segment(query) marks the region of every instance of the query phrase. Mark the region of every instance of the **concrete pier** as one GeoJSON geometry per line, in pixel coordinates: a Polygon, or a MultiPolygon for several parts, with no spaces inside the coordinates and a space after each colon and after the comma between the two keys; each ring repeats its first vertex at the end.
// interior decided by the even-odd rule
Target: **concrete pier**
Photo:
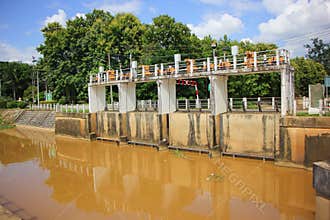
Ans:
{"type": "Polygon", "coordinates": [[[105,86],[101,86],[93,87],[89,86],[88,88],[89,102],[89,112],[91,112],[104,111],[106,106],[106,93],[105,86]]]}
{"type": "Polygon", "coordinates": [[[133,111],[136,109],[136,84],[134,83],[120,83],[118,87],[119,87],[119,111],[120,113],[124,113],[128,112],[133,111]]]}
{"type": "Polygon", "coordinates": [[[164,80],[159,80],[157,81],[158,89],[158,98],[159,96],[158,103],[158,110],[159,114],[168,114],[176,111],[176,79],[162,79],[164,80]]]}

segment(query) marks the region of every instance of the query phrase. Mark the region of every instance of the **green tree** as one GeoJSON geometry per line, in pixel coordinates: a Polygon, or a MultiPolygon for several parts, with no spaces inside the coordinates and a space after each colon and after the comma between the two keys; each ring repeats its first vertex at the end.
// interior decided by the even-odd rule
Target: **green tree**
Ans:
{"type": "Polygon", "coordinates": [[[0,62],[0,69],[1,91],[1,95],[10,97],[15,100],[23,97],[23,93],[26,88],[30,85],[31,85],[31,78],[33,71],[33,67],[28,64],[17,62],[0,62]]]}
{"type": "Polygon", "coordinates": [[[309,44],[305,45],[305,48],[307,48],[307,53],[306,57],[311,59],[324,65],[325,70],[327,71],[328,75],[330,75],[330,43],[324,43],[322,39],[314,38],[315,39],[311,39],[312,43],[311,45],[309,44]]]}
{"type": "Polygon", "coordinates": [[[291,65],[294,67],[295,71],[295,92],[297,96],[308,96],[308,86],[311,84],[322,83],[326,74],[326,71],[323,65],[310,59],[305,59],[301,57],[300,58],[296,58],[291,60],[291,65]]]}

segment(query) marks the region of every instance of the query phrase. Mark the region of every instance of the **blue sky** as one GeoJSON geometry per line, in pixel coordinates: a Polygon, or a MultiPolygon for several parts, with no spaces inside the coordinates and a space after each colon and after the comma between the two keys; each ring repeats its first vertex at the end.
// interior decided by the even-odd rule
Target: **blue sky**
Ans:
{"type": "Polygon", "coordinates": [[[273,42],[292,51],[293,55],[302,55],[306,52],[302,46],[312,37],[319,37],[327,41],[330,41],[330,0],[283,0],[279,1],[269,0],[233,0],[229,1],[223,0],[142,0],[99,0],[95,1],[87,0],[80,1],[76,0],[33,0],[0,0],[0,60],[18,60],[29,63],[32,55],[38,56],[35,47],[44,41],[40,30],[47,22],[56,21],[64,24],[66,20],[91,12],[94,8],[106,10],[113,13],[124,12],[133,12],[143,23],[150,23],[153,17],[163,14],[167,14],[188,25],[197,36],[202,37],[209,34],[216,38],[228,34],[231,39],[242,40],[250,40],[254,42],[273,42]]]}

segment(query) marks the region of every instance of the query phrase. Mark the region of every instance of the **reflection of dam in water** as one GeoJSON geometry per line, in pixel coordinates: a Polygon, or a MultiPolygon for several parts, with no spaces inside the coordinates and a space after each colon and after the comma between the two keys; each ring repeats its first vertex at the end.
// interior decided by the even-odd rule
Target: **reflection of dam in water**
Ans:
{"type": "MultiPolygon", "coordinates": [[[[171,152],[157,152],[152,149],[113,145],[69,139],[51,137],[46,140],[46,135],[33,136],[32,140],[27,138],[31,133],[26,135],[23,130],[10,133],[0,133],[1,140],[6,140],[6,144],[0,143],[0,161],[4,164],[0,175],[0,179],[6,178],[5,173],[13,165],[18,169],[24,170],[28,161],[37,161],[32,170],[44,170],[47,174],[42,181],[31,189],[36,194],[44,194],[42,189],[46,187],[50,193],[46,198],[51,201],[71,208],[63,213],[63,219],[72,216],[78,216],[82,212],[102,214],[103,218],[108,215],[114,219],[282,219],[289,219],[293,218],[314,219],[315,194],[312,185],[311,173],[303,170],[276,167],[272,163],[245,159],[233,159],[227,158],[210,160],[204,156],[185,153],[185,157],[181,158],[171,152]],[[261,213],[247,192],[242,191],[242,186],[231,180],[231,176],[224,176],[224,171],[217,166],[220,161],[242,184],[253,192],[256,197],[265,204],[261,213]],[[223,176],[220,181],[206,180],[212,173],[223,176]]],[[[41,207],[50,214],[39,215],[47,218],[51,218],[52,208],[47,206],[46,200],[41,207]]],[[[2,190],[9,186],[0,180],[0,194],[2,190]]],[[[22,195],[12,193],[12,197],[19,200],[22,195]]],[[[37,201],[32,206],[41,206],[37,201]]],[[[21,182],[21,188],[27,183],[21,182]]],[[[33,175],[31,171],[25,175],[33,175]]],[[[22,207],[28,210],[30,207],[22,207]]],[[[86,219],[91,216],[86,215],[86,219]]]]}

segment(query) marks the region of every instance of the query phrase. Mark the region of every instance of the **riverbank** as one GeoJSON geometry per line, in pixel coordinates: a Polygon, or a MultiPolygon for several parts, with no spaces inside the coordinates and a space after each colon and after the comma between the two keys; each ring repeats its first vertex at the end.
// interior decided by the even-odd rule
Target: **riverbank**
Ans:
{"type": "Polygon", "coordinates": [[[11,212],[6,208],[4,206],[0,205],[0,220],[21,220],[21,218],[11,212]]]}

